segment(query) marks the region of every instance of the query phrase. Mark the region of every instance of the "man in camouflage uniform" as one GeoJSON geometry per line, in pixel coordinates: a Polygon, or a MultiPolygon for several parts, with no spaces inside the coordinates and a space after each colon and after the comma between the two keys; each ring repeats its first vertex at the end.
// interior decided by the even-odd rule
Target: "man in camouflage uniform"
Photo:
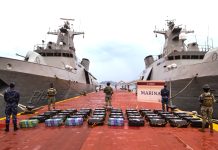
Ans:
{"type": "Polygon", "coordinates": [[[113,91],[113,90],[110,86],[110,82],[107,82],[107,86],[105,87],[103,91],[104,91],[105,95],[106,108],[113,106],[111,104],[112,97],[113,91]]]}
{"type": "Polygon", "coordinates": [[[201,130],[199,131],[204,132],[205,127],[207,118],[208,120],[208,121],[210,128],[210,132],[213,133],[213,125],[212,121],[213,107],[214,102],[216,101],[213,94],[210,92],[210,88],[208,84],[206,84],[203,86],[203,90],[204,92],[200,95],[199,100],[201,108],[202,120],[203,120],[202,123],[202,128],[198,130],[201,130]]]}
{"type": "Polygon", "coordinates": [[[5,131],[7,132],[9,131],[10,117],[12,114],[12,118],[14,126],[14,131],[18,130],[17,123],[17,119],[18,105],[20,98],[20,94],[16,91],[14,89],[15,85],[14,83],[10,83],[9,87],[11,87],[5,91],[4,95],[4,99],[6,103],[5,113],[6,115],[6,126],[5,131]]]}
{"type": "Polygon", "coordinates": [[[55,108],[55,104],[56,100],[55,96],[57,93],[56,89],[53,87],[53,82],[52,84],[51,82],[50,87],[47,91],[48,105],[48,109],[49,111],[52,103],[52,106],[54,110],[55,108]]]}

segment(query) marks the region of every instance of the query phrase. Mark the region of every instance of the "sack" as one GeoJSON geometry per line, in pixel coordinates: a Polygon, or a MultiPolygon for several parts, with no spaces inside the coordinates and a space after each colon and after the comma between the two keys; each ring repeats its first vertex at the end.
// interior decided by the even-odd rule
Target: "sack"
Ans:
{"type": "Polygon", "coordinates": [[[84,122],[83,118],[67,118],[65,122],[65,125],[68,126],[78,126],[83,125],[83,120],[84,122]]]}
{"type": "Polygon", "coordinates": [[[174,116],[169,115],[171,116],[165,116],[165,120],[168,121],[174,119],[182,119],[180,117],[176,116],[172,115],[174,116]]]}
{"type": "Polygon", "coordinates": [[[167,123],[165,120],[166,119],[150,119],[149,125],[153,127],[165,127],[167,123]]]}
{"type": "Polygon", "coordinates": [[[49,119],[45,120],[45,124],[47,127],[51,127],[60,126],[63,124],[63,119],[59,118],[55,118],[57,119],[49,119]]]}
{"type": "Polygon", "coordinates": [[[38,120],[36,119],[31,119],[29,120],[21,120],[19,123],[20,128],[29,128],[36,127],[38,124],[38,120]]]}
{"type": "Polygon", "coordinates": [[[109,118],[108,121],[108,125],[111,126],[124,126],[124,119],[122,118],[109,118]]]}
{"type": "Polygon", "coordinates": [[[88,119],[88,125],[94,125],[98,126],[99,125],[103,125],[104,123],[104,122],[103,118],[96,118],[92,117],[88,119]]]}
{"type": "Polygon", "coordinates": [[[174,127],[185,128],[190,124],[185,120],[179,119],[169,119],[170,126],[174,127]]]}
{"type": "MultiPolygon", "coordinates": [[[[190,120],[190,123],[191,127],[200,128],[202,127],[202,120],[190,120]]],[[[209,124],[207,121],[205,127],[206,128],[210,127],[209,126],[209,124]]]]}
{"type": "Polygon", "coordinates": [[[164,119],[160,116],[156,115],[151,115],[147,116],[146,120],[150,122],[151,119],[164,119]]]}
{"type": "Polygon", "coordinates": [[[139,119],[136,119],[132,118],[128,120],[128,124],[129,126],[133,126],[137,127],[140,126],[144,126],[145,123],[143,118],[139,119]]]}
{"type": "Polygon", "coordinates": [[[93,115],[92,118],[102,118],[104,122],[105,118],[105,115],[100,115],[96,114],[98,115],[93,115]]]}
{"type": "Polygon", "coordinates": [[[29,118],[29,120],[36,119],[37,119],[39,123],[45,122],[46,119],[48,119],[44,116],[33,116],[29,118]]]}
{"type": "Polygon", "coordinates": [[[86,112],[88,116],[91,114],[92,110],[91,108],[82,108],[77,112],[86,112]]]}

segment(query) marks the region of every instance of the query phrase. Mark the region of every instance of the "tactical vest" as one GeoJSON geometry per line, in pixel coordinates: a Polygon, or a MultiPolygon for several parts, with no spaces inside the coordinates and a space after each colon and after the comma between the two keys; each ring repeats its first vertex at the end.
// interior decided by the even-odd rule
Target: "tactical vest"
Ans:
{"type": "Polygon", "coordinates": [[[53,88],[49,88],[47,92],[47,95],[50,96],[55,96],[56,94],[56,90],[53,88]]]}
{"type": "Polygon", "coordinates": [[[203,101],[202,106],[211,107],[213,106],[213,99],[212,94],[208,94],[208,95],[203,94],[203,101]]]}
{"type": "Polygon", "coordinates": [[[112,88],[111,87],[107,87],[104,89],[104,93],[106,93],[106,95],[111,95],[112,93],[112,88]]]}

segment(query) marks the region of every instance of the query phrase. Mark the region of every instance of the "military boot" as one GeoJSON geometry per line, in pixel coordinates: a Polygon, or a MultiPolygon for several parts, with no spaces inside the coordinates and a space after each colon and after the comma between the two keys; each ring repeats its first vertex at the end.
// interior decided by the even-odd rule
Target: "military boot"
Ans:
{"type": "Polygon", "coordinates": [[[6,124],[5,132],[9,132],[9,124],[6,124]]]}
{"type": "Polygon", "coordinates": [[[213,123],[211,123],[210,126],[210,133],[213,133],[213,123]]]}
{"type": "Polygon", "coordinates": [[[17,131],[19,128],[18,129],[17,124],[14,124],[14,131],[17,131]]]}
{"type": "Polygon", "coordinates": [[[199,131],[201,132],[205,132],[204,128],[200,128],[199,131]]]}

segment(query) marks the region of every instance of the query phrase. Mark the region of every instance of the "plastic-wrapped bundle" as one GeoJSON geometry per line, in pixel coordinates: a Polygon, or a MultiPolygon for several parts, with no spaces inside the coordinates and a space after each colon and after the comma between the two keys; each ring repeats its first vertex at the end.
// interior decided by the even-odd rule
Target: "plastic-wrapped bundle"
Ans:
{"type": "Polygon", "coordinates": [[[63,119],[59,118],[54,118],[56,119],[49,119],[45,120],[45,124],[47,127],[60,126],[63,124],[63,119]]]}
{"type": "Polygon", "coordinates": [[[83,118],[67,118],[65,122],[65,125],[68,126],[78,126],[83,125],[83,120],[84,122],[83,118]]]}
{"type": "Polygon", "coordinates": [[[29,120],[22,120],[19,122],[20,128],[29,128],[36,127],[37,126],[39,121],[36,119],[31,119],[29,120]]]}
{"type": "Polygon", "coordinates": [[[124,118],[109,118],[108,121],[108,125],[111,126],[124,126],[124,118]]]}

